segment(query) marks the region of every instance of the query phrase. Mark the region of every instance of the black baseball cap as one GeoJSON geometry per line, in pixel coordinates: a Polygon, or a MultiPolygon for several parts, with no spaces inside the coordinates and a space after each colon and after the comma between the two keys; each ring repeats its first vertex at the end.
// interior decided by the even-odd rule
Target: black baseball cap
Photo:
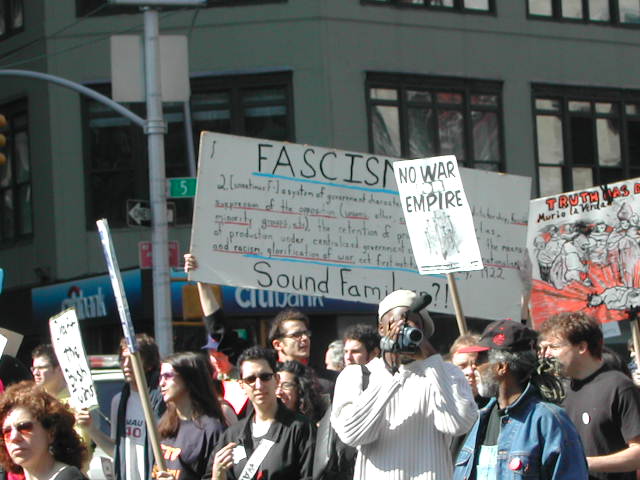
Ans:
{"type": "Polygon", "coordinates": [[[508,319],[491,322],[485,329],[480,339],[476,345],[460,348],[456,353],[469,353],[487,351],[492,349],[512,352],[532,350],[535,349],[537,338],[537,333],[533,330],[518,322],[508,319]]]}

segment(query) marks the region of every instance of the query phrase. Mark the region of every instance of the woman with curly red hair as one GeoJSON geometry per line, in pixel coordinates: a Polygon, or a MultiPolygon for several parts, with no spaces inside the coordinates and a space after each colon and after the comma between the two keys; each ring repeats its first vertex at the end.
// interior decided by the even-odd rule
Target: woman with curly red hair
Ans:
{"type": "Polygon", "coordinates": [[[75,421],[74,416],[66,406],[30,381],[23,381],[6,389],[0,400],[0,424],[2,428],[2,435],[0,439],[0,464],[9,472],[24,472],[26,480],[81,480],[85,478],[79,469],[88,454],[87,448],[73,428],[75,421]]]}

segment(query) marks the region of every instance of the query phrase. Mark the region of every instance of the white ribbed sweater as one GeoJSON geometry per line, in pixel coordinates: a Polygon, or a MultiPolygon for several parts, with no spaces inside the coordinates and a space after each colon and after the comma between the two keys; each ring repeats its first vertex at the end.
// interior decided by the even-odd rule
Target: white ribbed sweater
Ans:
{"type": "Polygon", "coordinates": [[[477,408],[467,381],[459,368],[443,361],[440,355],[433,355],[426,359],[403,365],[395,375],[387,371],[381,358],[376,358],[367,365],[371,373],[367,389],[362,392],[362,371],[359,365],[349,366],[342,371],[337,380],[333,403],[331,421],[333,427],[343,442],[358,448],[354,480],[449,480],[452,476],[451,454],[449,448],[453,436],[464,434],[472,427],[477,417],[477,408]]]}

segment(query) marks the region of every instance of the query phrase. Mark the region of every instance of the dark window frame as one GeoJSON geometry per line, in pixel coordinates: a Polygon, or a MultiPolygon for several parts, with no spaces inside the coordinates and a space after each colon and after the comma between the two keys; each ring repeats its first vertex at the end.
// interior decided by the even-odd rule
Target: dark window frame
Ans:
{"type": "MultiPolygon", "coordinates": [[[[253,89],[282,88],[286,97],[284,104],[275,102],[251,103],[252,106],[286,105],[286,138],[282,141],[295,142],[295,128],[293,89],[293,73],[290,69],[266,73],[221,75],[217,76],[200,76],[191,78],[192,97],[196,95],[214,95],[220,92],[229,92],[231,100],[228,105],[230,116],[230,134],[243,135],[246,130],[243,108],[247,106],[241,102],[243,93],[253,89]]],[[[91,130],[90,125],[89,107],[92,100],[83,98],[82,107],[83,129],[83,149],[85,172],[86,227],[88,231],[96,230],[95,218],[92,185],[93,175],[98,171],[93,168],[90,147],[91,130]]],[[[132,157],[140,159],[138,163],[127,170],[132,170],[135,177],[134,181],[135,199],[149,199],[148,168],[146,138],[140,127],[126,120],[129,125],[129,134],[133,140],[131,144],[135,152],[132,157]]],[[[90,86],[108,97],[111,92],[109,83],[90,86]]],[[[146,116],[143,103],[126,105],[143,118],[146,116]]],[[[169,160],[165,158],[165,171],[179,167],[178,163],[171,164],[169,160]]],[[[197,158],[199,137],[194,131],[194,149],[197,158]]],[[[110,222],[112,228],[127,228],[126,223],[110,222]]],[[[188,225],[192,219],[189,213],[187,222],[176,223],[178,225],[188,225]]],[[[177,104],[165,105],[165,114],[167,109],[174,108],[177,104]]],[[[191,202],[191,199],[176,199],[175,202],[191,202]]],[[[118,113],[110,112],[110,117],[117,117],[118,113]]],[[[198,122],[193,120],[195,131],[198,122]]],[[[182,210],[181,206],[177,204],[178,210],[182,210]]],[[[193,101],[191,111],[194,112],[193,101]]],[[[186,161],[182,167],[186,168],[186,161]]],[[[186,148],[186,143],[182,145],[186,148]]]]}
{"type": "Polygon", "coordinates": [[[31,157],[31,139],[29,127],[29,104],[27,98],[20,98],[0,106],[0,113],[4,114],[7,120],[7,126],[1,131],[7,137],[7,144],[3,149],[11,170],[11,177],[9,185],[5,186],[0,185],[0,246],[5,247],[32,240],[34,236],[33,205],[33,175],[31,157]],[[26,133],[28,161],[28,178],[24,180],[18,180],[16,160],[16,135],[22,132],[26,133]],[[8,237],[5,228],[5,221],[4,194],[10,190],[13,207],[13,235],[8,237]],[[22,220],[22,204],[19,200],[19,192],[25,188],[29,190],[30,206],[29,231],[23,233],[25,229],[22,220]],[[20,125],[15,125],[19,117],[23,117],[20,125]]]}
{"type": "Polygon", "coordinates": [[[25,13],[24,0],[0,0],[0,2],[2,5],[4,16],[5,32],[0,35],[0,41],[22,32],[24,31],[25,19],[25,13]],[[12,26],[11,11],[11,7],[13,2],[19,3],[21,7],[22,21],[21,25],[15,28],[12,26]]]}
{"type": "MultiPolygon", "coordinates": [[[[108,6],[108,0],[75,0],[76,6],[76,17],[82,17],[87,15],[104,16],[126,14],[139,14],[141,9],[137,6],[130,6],[116,5],[108,6]]],[[[287,3],[289,0],[208,0],[207,4],[198,8],[208,8],[255,5],[277,3],[287,3]]],[[[185,7],[164,7],[163,10],[179,9],[185,7]]]]}
{"type": "Polygon", "coordinates": [[[620,22],[620,13],[618,0],[608,0],[609,6],[610,19],[605,21],[601,20],[590,20],[588,0],[582,0],[582,6],[583,18],[568,18],[562,16],[561,7],[561,0],[551,0],[552,4],[552,11],[551,15],[542,15],[530,13],[529,0],[527,0],[526,9],[526,15],[527,19],[537,21],[545,21],[574,24],[609,26],[624,28],[628,28],[635,29],[640,28],[640,20],[638,23],[624,22],[620,22]]]}
{"type": "Polygon", "coordinates": [[[362,5],[368,5],[388,7],[415,9],[455,13],[484,15],[497,16],[497,12],[495,0],[489,0],[489,10],[483,10],[468,8],[464,8],[464,0],[453,0],[453,7],[419,4],[403,3],[403,0],[360,0],[362,5]]]}
{"type": "Polygon", "coordinates": [[[629,150],[630,146],[628,132],[629,122],[640,122],[640,114],[628,114],[626,108],[627,104],[640,104],[640,90],[544,84],[532,84],[531,104],[533,117],[535,162],[536,170],[536,193],[540,196],[540,167],[548,166],[553,167],[559,167],[562,175],[562,192],[571,191],[575,189],[572,176],[574,167],[592,167],[594,185],[601,185],[612,182],[603,182],[602,178],[607,169],[621,168],[622,172],[621,180],[640,176],[640,161],[633,166],[629,150]],[[599,118],[615,118],[619,119],[620,151],[621,167],[609,167],[600,165],[597,156],[596,132],[593,137],[591,146],[593,150],[594,160],[592,165],[576,161],[573,156],[571,118],[588,118],[594,121],[599,118]],[[538,143],[537,115],[545,113],[560,117],[562,130],[563,154],[563,160],[562,164],[541,163],[538,143]],[[545,99],[558,100],[560,104],[560,112],[536,108],[536,99],[545,99]],[[593,108],[596,103],[610,103],[617,106],[617,114],[600,114],[593,108]],[[569,102],[589,102],[591,106],[591,112],[570,112],[569,107],[569,102]]]}
{"type": "MultiPolygon", "coordinates": [[[[504,136],[504,117],[502,97],[503,81],[411,74],[366,72],[365,95],[369,144],[369,150],[374,153],[374,137],[372,127],[372,105],[393,105],[398,106],[401,158],[411,158],[410,153],[408,129],[408,106],[409,102],[404,92],[415,89],[430,90],[442,90],[463,95],[463,112],[464,134],[463,144],[465,152],[464,162],[458,159],[461,166],[472,168],[477,164],[496,164],[500,172],[506,172],[506,154],[504,136]],[[483,111],[488,110],[480,106],[471,107],[471,95],[497,95],[498,104],[496,108],[490,110],[496,112],[498,116],[499,139],[498,137],[500,158],[499,162],[476,161],[473,154],[474,148],[473,137],[472,110],[483,111]],[[394,89],[398,90],[398,100],[392,101],[372,100],[369,92],[373,88],[394,89]]],[[[436,142],[440,142],[436,134],[436,142]]]]}

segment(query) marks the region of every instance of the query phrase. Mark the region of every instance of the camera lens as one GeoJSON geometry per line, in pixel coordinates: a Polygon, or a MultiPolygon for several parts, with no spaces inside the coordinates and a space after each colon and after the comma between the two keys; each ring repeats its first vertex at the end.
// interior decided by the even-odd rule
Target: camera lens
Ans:
{"type": "Polygon", "coordinates": [[[418,343],[422,340],[423,336],[422,332],[419,329],[415,328],[408,328],[407,335],[411,342],[414,343],[418,343]]]}

